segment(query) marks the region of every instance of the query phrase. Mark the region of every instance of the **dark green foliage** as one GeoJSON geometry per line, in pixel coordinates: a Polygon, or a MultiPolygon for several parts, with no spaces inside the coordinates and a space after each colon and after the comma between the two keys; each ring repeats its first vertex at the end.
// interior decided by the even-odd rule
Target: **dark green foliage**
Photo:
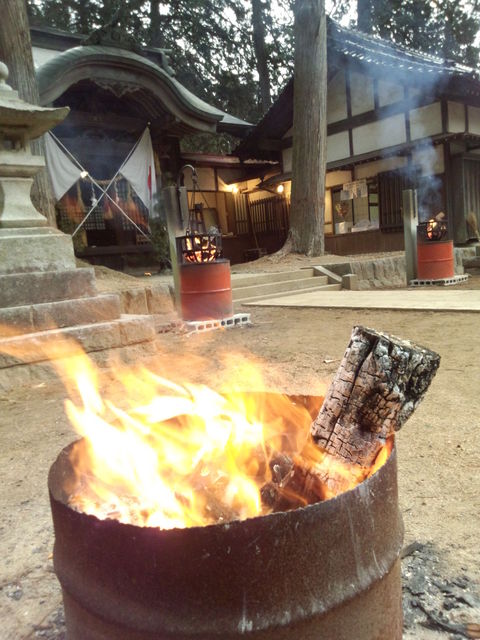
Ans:
{"type": "Polygon", "coordinates": [[[150,221],[151,239],[155,258],[161,270],[171,268],[171,264],[169,244],[168,233],[165,221],[157,219],[150,221]]]}
{"type": "MultiPolygon", "coordinates": [[[[479,49],[475,44],[480,22],[480,9],[478,1],[470,2],[466,0],[444,0],[440,2],[429,0],[356,0],[359,12],[359,25],[364,30],[408,47],[468,65],[476,67],[479,60],[479,49]]],[[[352,0],[340,3],[345,11],[352,4],[352,0]]]]}
{"type": "MultiPolygon", "coordinates": [[[[227,112],[251,122],[256,122],[262,114],[255,55],[252,36],[252,10],[250,1],[226,0],[27,0],[32,22],[84,34],[109,22],[117,9],[121,6],[120,26],[135,36],[139,44],[157,46],[170,50],[171,64],[180,82],[199,97],[227,112]]],[[[293,60],[292,23],[292,0],[271,0],[261,0],[265,25],[265,48],[268,58],[268,69],[274,98],[291,73],[293,60]]]]}

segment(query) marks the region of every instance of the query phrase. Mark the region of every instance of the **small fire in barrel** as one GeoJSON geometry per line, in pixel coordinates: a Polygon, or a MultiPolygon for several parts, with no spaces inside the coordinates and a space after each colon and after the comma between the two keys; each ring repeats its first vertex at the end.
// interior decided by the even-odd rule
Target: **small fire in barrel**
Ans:
{"type": "Polygon", "coordinates": [[[213,233],[205,233],[189,231],[186,235],[177,238],[177,255],[179,259],[181,315],[184,321],[203,321],[227,319],[233,317],[233,305],[231,285],[230,262],[222,258],[222,237],[215,229],[213,233]]]}
{"type": "Polygon", "coordinates": [[[443,212],[440,213],[417,226],[417,277],[421,280],[429,280],[434,281],[452,278],[454,275],[454,259],[453,242],[448,236],[448,221],[443,212]]]}
{"type": "MultiPolygon", "coordinates": [[[[146,370],[119,374],[121,405],[101,396],[92,364],[81,354],[61,361],[69,378],[76,380],[75,400],[66,401],[67,414],[82,438],[62,452],[50,472],[49,483],[56,538],[54,558],[56,572],[63,586],[67,625],[71,640],[142,638],[235,638],[254,630],[259,640],[266,640],[283,628],[281,637],[338,639],[338,625],[359,640],[383,637],[400,640],[402,631],[399,558],[402,534],[396,496],[393,437],[421,401],[439,365],[439,356],[426,348],[362,327],[356,327],[334,380],[322,403],[319,397],[292,397],[271,392],[240,392],[230,374],[225,373],[226,388],[220,392],[203,385],[173,383],[146,370]],[[340,604],[353,598],[355,603],[347,613],[340,604]],[[378,598],[387,604],[379,609],[378,598]]],[[[264,388],[261,370],[240,356],[235,358],[235,371],[254,388],[264,388]]]]}

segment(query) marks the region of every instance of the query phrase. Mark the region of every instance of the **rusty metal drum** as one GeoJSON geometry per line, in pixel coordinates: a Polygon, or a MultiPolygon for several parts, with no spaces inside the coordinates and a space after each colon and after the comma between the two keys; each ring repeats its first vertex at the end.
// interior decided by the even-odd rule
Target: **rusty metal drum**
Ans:
{"type": "Polygon", "coordinates": [[[162,530],[125,524],[79,513],[68,506],[64,488],[72,478],[73,471],[66,447],[52,466],[49,475],[49,489],[55,533],[54,566],[63,591],[68,639],[75,640],[257,640],[402,640],[402,607],[399,557],[403,538],[403,528],[398,506],[396,453],[394,448],[385,465],[363,483],[333,499],[298,509],[234,522],[182,529],[162,530]]]}
{"type": "Polygon", "coordinates": [[[417,248],[417,278],[424,280],[431,280],[451,278],[454,276],[454,258],[453,241],[449,240],[443,241],[434,241],[418,243],[417,248]]]}
{"type": "Polygon", "coordinates": [[[231,285],[230,264],[229,260],[219,259],[211,262],[199,263],[185,263],[180,265],[180,295],[182,319],[186,321],[199,321],[218,320],[231,317],[233,313],[233,307],[231,285]]]}

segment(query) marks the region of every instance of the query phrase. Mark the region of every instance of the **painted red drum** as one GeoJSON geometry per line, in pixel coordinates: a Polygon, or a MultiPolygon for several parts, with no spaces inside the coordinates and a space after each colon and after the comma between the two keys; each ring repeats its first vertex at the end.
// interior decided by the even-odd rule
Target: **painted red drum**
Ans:
{"type": "Polygon", "coordinates": [[[186,321],[199,321],[218,320],[231,317],[233,313],[233,307],[231,285],[230,264],[229,260],[221,259],[208,263],[187,263],[180,265],[180,294],[182,319],[186,321]]]}
{"type": "Polygon", "coordinates": [[[424,280],[432,280],[450,278],[454,276],[454,258],[453,241],[434,241],[418,243],[417,248],[417,278],[424,280]]]}

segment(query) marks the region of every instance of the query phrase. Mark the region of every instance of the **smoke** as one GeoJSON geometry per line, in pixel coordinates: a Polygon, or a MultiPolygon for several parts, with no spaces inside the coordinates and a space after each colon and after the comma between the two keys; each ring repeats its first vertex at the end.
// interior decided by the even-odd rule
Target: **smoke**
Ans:
{"type": "MultiPolygon", "coordinates": [[[[434,144],[432,137],[442,133],[442,112],[439,98],[446,88],[447,77],[443,60],[407,50],[377,38],[345,31],[342,35],[351,34],[348,44],[349,52],[356,61],[358,71],[368,77],[376,78],[378,101],[375,105],[381,115],[375,126],[376,136],[384,158],[403,155],[406,165],[400,169],[412,187],[417,189],[420,221],[425,220],[445,209],[443,177],[444,170],[443,146],[434,144]],[[410,131],[409,152],[401,150],[410,131]],[[405,137],[401,129],[406,106],[408,115],[405,124],[405,137]]],[[[368,96],[368,89],[364,87],[359,90],[364,96],[368,96]]],[[[343,30],[339,29],[340,33],[337,37],[341,37],[343,30]]]]}

